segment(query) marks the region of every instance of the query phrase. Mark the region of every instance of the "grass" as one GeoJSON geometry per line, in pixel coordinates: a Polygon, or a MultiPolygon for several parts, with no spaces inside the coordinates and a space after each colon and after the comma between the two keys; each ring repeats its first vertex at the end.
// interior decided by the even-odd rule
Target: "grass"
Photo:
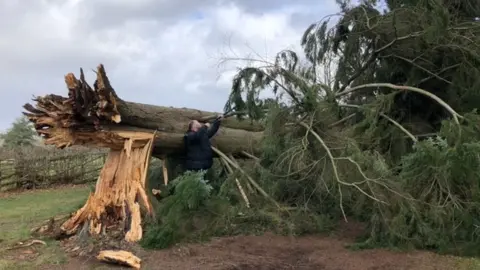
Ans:
{"type": "Polygon", "coordinates": [[[480,259],[476,258],[459,258],[456,265],[456,269],[461,270],[476,270],[480,269],[480,259]]]}
{"type": "MultiPolygon", "coordinates": [[[[89,186],[77,186],[64,188],[43,190],[0,197],[0,241],[2,247],[7,247],[17,242],[30,238],[30,232],[31,228],[39,225],[51,217],[70,213],[78,209],[84,204],[91,189],[89,186]]],[[[39,265],[48,264],[53,265],[60,264],[66,261],[66,257],[56,241],[52,241],[46,240],[47,246],[40,249],[38,255],[33,260],[21,259],[26,256],[21,254],[21,250],[15,251],[20,254],[12,255],[12,252],[0,251],[0,269],[36,269],[39,265]]]]}
{"type": "Polygon", "coordinates": [[[13,252],[8,253],[4,252],[0,252],[0,270],[20,269],[25,270],[31,270],[38,269],[42,266],[48,265],[50,266],[59,265],[67,262],[67,257],[59,245],[54,241],[46,241],[47,245],[46,247],[42,247],[37,251],[39,256],[31,257],[26,256],[20,251],[16,251],[15,255],[13,252]]]}

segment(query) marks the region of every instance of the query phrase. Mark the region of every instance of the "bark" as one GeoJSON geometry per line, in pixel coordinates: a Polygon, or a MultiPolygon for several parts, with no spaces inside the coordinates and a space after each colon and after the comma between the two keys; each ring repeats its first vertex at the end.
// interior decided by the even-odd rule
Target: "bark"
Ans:
{"type": "MultiPolygon", "coordinates": [[[[192,120],[199,120],[205,122],[209,120],[213,120],[219,113],[202,111],[188,108],[179,108],[167,107],[145,104],[131,102],[119,101],[118,108],[119,113],[122,117],[122,124],[147,129],[157,129],[166,132],[176,132],[180,131],[184,132],[186,130],[188,122],[192,120]]],[[[243,120],[241,121],[234,118],[227,118],[222,123],[223,127],[250,131],[263,131],[263,126],[249,120],[243,120]]]]}
{"type": "MultiPolygon", "coordinates": [[[[172,154],[181,154],[183,149],[182,137],[188,126],[189,121],[194,120],[204,121],[215,117],[216,113],[202,111],[193,109],[165,107],[130,102],[121,100],[111,86],[103,66],[99,65],[97,72],[97,78],[93,89],[86,83],[82,69],[78,80],[72,73],[66,74],[65,79],[69,92],[68,98],[55,95],[50,95],[35,98],[36,106],[25,104],[25,115],[33,122],[38,133],[43,137],[46,144],[55,145],[60,148],[76,145],[81,145],[105,147],[113,149],[121,149],[126,138],[134,133],[144,134],[156,132],[155,146],[153,152],[155,156],[161,157],[172,154]]],[[[240,156],[242,152],[255,152],[262,137],[262,125],[246,120],[241,121],[233,118],[223,120],[220,130],[212,141],[214,145],[223,152],[240,156]]]]}

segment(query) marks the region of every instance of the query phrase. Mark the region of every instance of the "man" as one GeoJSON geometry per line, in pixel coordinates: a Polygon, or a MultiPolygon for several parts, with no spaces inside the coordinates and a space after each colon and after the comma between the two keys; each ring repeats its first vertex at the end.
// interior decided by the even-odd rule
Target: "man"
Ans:
{"type": "Polygon", "coordinates": [[[219,116],[213,123],[211,127],[209,123],[203,125],[196,120],[191,121],[189,124],[188,130],[184,137],[185,147],[185,169],[189,171],[198,171],[207,170],[211,168],[213,164],[213,152],[211,148],[210,138],[214,136],[220,127],[220,123],[224,116],[219,116]]]}

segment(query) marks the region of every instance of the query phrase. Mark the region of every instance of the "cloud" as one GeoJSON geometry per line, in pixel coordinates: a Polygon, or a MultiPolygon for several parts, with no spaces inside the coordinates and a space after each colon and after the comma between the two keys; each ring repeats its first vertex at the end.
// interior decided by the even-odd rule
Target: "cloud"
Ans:
{"type": "Polygon", "coordinates": [[[328,14],[336,12],[337,8],[333,0],[316,1],[308,0],[291,1],[281,0],[254,1],[250,0],[192,0],[172,1],[160,0],[40,0],[34,1],[6,0],[0,2],[0,24],[7,27],[0,28],[0,99],[0,130],[7,128],[14,119],[20,115],[24,103],[29,102],[32,95],[43,95],[51,93],[66,95],[63,75],[69,72],[77,72],[81,66],[87,71],[87,77],[92,81],[94,73],[89,71],[100,63],[104,64],[112,83],[120,97],[126,100],[167,106],[186,107],[217,111],[222,109],[228,95],[234,68],[246,64],[241,62],[232,62],[219,66],[221,58],[250,56],[271,58],[280,50],[289,48],[298,50],[300,37],[308,25],[328,14]]]}

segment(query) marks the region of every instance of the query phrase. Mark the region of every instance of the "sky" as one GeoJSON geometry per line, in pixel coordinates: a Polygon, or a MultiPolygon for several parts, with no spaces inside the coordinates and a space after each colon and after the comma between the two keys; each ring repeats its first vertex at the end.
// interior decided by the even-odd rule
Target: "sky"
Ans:
{"type": "Polygon", "coordinates": [[[100,62],[105,66],[108,76],[119,97],[128,101],[175,107],[187,107],[210,111],[221,111],[229,94],[232,78],[237,68],[249,64],[244,61],[232,61],[233,58],[257,58],[272,59],[279,50],[292,49],[301,52],[300,39],[304,31],[310,24],[338,11],[335,0],[260,0],[176,0],[38,0],[34,1],[2,0],[0,4],[0,111],[0,131],[7,129],[15,119],[21,115],[23,103],[31,103],[32,97],[50,94],[68,95],[63,76],[70,72],[78,74],[80,66],[84,69],[88,80],[92,86],[94,79],[94,70],[100,62]]]}

